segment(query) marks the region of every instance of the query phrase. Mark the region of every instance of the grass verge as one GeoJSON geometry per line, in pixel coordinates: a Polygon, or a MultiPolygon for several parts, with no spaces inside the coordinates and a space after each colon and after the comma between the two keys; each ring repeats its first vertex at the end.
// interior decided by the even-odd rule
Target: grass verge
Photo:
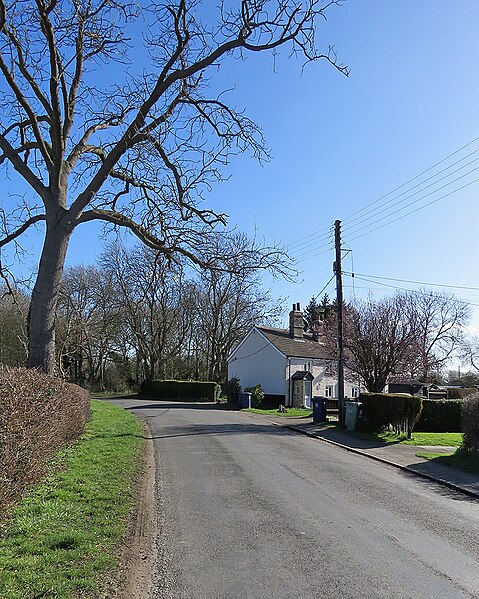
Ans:
{"type": "Polygon", "coordinates": [[[377,433],[353,432],[354,436],[361,439],[381,441],[387,443],[398,443],[415,446],[439,446],[460,447],[462,443],[462,433],[439,433],[413,432],[410,440],[406,439],[406,435],[401,435],[388,431],[384,431],[377,433]]]}
{"type": "Polygon", "coordinates": [[[0,598],[5,599],[31,599],[39,597],[57,598],[98,597],[101,579],[117,565],[116,546],[127,530],[128,517],[133,505],[135,477],[138,471],[139,455],[144,442],[142,424],[130,413],[114,405],[92,400],[92,418],[83,434],[75,445],[59,453],[49,475],[29,492],[13,510],[0,529],[0,598]]]}
{"type": "Polygon", "coordinates": [[[259,414],[275,416],[282,417],[299,417],[310,418],[312,415],[312,411],[307,409],[291,408],[287,408],[287,412],[280,412],[276,409],[245,408],[241,411],[259,414]]]}
{"type": "Polygon", "coordinates": [[[441,464],[459,469],[469,473],[479,474],[479,456],[460,450],[450,454],[440,454],[432,452],[418,452],[416,455],[441,464]]]}

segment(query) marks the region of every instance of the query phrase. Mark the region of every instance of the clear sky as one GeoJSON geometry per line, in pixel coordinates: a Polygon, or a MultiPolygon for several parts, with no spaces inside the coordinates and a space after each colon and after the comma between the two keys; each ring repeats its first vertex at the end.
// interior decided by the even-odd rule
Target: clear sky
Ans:
{"type": "MultiPolygon", "coordinates": [[[[335,219],[343,220],[343,237],[350,251],[344,258],[343,270],[357,273],[353,290],[351,277],[344,277],[346,296],[390,293],[394,287],[415,288],[419,286],[382,279],[372,282],[373,276],[479,289],[477,273],[478,219],[477,197],[479,189],[479,159],[479,99],[479,2],[475,0],[346,0],[342,6],[333,6],[318,30],[318,46],[334,45],[338,58],[352,70],[348,79],[324,62],[303,66],[284,49],[276,59],[265,55],[249,56],[248,60],[226,62],[212,80],[217,89],[232,88],[229,100],[261,125],[274,159],[262,166],[247,156],[239,157],[227,168],[230,179],[212,190],[204,205],[229,214],[231,225],[288,246],[302,273],[297,284],[264,279],[275,297],[284,297],[286,311],[294,301],[304,305],[325,286],[332,275],[334,255],[328,234],[335,219]],[[395,192],[383,197],[437,163],[441,164],[395,192]]],[[[96,243],[97,229],[93,225],[76,230],[68,254],[68,264],[93,262],[103,247],[96,243]]],[[[445,288],[476,305],[473,325],[479,330],[479,290],[445,288]]],[[[334,281],[325,290],[334,297],[334,281]]]]}
{"type": "MultiPolygon", "coordinates": [[[[348,79],[323,62],[307,66],[302,73],[298,63],[268,58],[237,64],[230,77],[248,113],[262,125],[274,159],[263,167],[243,158],[235,163],[231,179],[211,194],[216,206],[224,206],[234,224],[289,245],[302,273],[299,284],[273,283],[273,294],[285,297],[288,305],[299,300],[304,305],[331,279],[334,254],[328,234],[335,219],[343,220],[343,237],[351,252],[344,257],[343,270],[356,273],[354,293],[384,295],[393,291],[393,287],[418,289],[418,285],[360,276],[369,275],[444,285],[478,288],[474,290],[443,288],[477,305],[473,323],[479,330],[478,228],[478,210],[479,178],[479,139],[398,191],[379,199],[479,137],[478,109],[479,105],[479,2],[464,0],[452,3],[444,0],[348,0],[340,7],[332,7],[319,31],[325,45],[333,44],[340,60],[352,69],[348,79]]],[[[353,293],[351,277],[344,277],[346,298],[353,293]]],[[[335,294],[334,281],[326,289],[331,297],[335,294]]]]}

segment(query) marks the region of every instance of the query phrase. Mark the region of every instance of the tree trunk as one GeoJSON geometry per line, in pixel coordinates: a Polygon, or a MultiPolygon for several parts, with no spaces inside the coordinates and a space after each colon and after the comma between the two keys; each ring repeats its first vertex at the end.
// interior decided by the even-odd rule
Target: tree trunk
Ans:
{"type": "Polygon", "coordinates": [[[55,339],[55,332],[56,310],[67,249],[72,230],[63,219],[58,219],[56,223],[52,224],[50,219],[47,223],[47,227],[44,244],[40,260],[38,274],[32,294],[29,313],[29,347],[28,366],[38,368],[50,374],[54,374],[56,370],[55,339]]]}

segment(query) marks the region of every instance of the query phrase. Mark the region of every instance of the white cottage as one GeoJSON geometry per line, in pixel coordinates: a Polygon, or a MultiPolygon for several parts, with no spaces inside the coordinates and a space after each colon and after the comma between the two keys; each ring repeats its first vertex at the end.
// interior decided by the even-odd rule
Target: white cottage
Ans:
{"type": "MultiPolygon", "coordinates": [[[[311,400],[313,396],[337,397],[336,359],[328,355],[323,344],[318,341],[316,335],[304,332],[303,314],[299,304],[294,304],[289,316],[289,330],[256,325],[245,337],[230,355],[228,359],[228,380],[237,376],[243,389],[260,384],[268,399],[287,406],[311,408],[311,400]]],[[[345,382],[345,396],[354,397],[359,396],[359,386],[345,382]]]]}

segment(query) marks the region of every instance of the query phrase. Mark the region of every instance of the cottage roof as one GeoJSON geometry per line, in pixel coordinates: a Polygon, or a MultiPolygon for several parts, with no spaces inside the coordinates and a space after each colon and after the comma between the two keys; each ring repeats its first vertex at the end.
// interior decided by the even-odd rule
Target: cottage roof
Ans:
{"type": "Polygon", "coordinates": [[[302,339],[295,339],[290,336],[289,330],[275,328],[264,326],[257,326],[256,328],[282,353],[287,357],[293,357],[317,359],[333,359],[331,356],[327,355],[327,351],[324,345],[315,340],[311,333],[304,333],[302,339]]]}

